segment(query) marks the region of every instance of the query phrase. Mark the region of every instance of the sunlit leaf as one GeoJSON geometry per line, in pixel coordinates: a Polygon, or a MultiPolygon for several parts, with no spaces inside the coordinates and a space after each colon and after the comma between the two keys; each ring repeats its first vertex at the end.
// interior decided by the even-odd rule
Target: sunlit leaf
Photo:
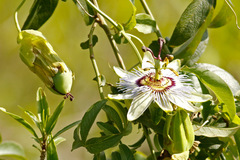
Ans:
{"type": "Polygon", "coordinates": [[[229,137],[233,135],[239,130],[240,126],[235,127],[231,128],[220,128],[209,126],[205,126],[193,125],[195,135],[198,136],[215,137],[229,137]]]}
{"type": "Polygon", "coordinates": [[[51,141],[49,145],[48,144],[47,153],[47,160],[58,160],[58,156],[56,146],[54,141],[51,141]]]}
{"type": "Polygon", "coordinates": [[[50,18],[54,11],[57,6],[58,2],[58,0],[34,0],[32,7],[28,16],[22,28],[22,30],[30,29],[34,29],[36,30],[38,29],[50,18]]]}
{"type": "Polygon", "coordinates": [[[121,157],[121,158],[126,160],[130,160],[134,159],[134,157],[132,151],[128,148],[129,147],[124,144],[120,144],[119,146],[121,157]]]}
{"type": "Polygon", "coordinates": [[[82,121],[80,127],[80,131],[81,139],[84,143],[86,141],[87,137],[91,127],[92,127],[94,120],[95,122],[96,117],[102,108],[103,107],[104,107],[107,101],[108,100],[103,100],[99,101],[92,105],[85,113],[82,119],[82,121]]]}
{"type": "Polygon", "coordinates": [[[46,128],[46,133],[49,134],[50,134],[55,126],[59,116],[60,116],[60,114],[64,106],[65,102],[65,100],[63,100],[58,106],[50,117],[47,123],[46,128]]]}
{"type": "Polygon", "coordinates": [[[235,118],[236,114],[236,108],[233,95],[230,89],[226,83],[216,74],[206,69],[202,69],[201,66],[202,65],[196,65],[193,67],[186,67],[182,70],[189,72],[194,73],[203,84],[213,91],[217,98],[218,98],[219,102],[224,104],[223,107],[222,111],[229,119],[231,121],[235,118]]]}
{"type": "Polygon", "coordinates": [[[117,111],[111,107],[107,105],[106,104],[103,108],[103,109],[106,113],[107,115],[110,119],[111,120],[116,124],[120,131],[124,130],[123,129],[122,121],[120,117],[121,116],[119,116],[117,111]]]}
{"type": "Polygon", "coordinates": [[[15,158],[21,160],[25,160],[26,158],[23,148],[18,144],[14,142],[7,141],[0,144],[0,157],[4,156],[5,157],[10,157],[15,158]]]}
{"type": "Polygon", "coordinates": [[[37,96],[36,98],[37,102],[38,114],[40,114],[41,121],[44,125],[45,124],[47,119],[49,116],[49,109],[48,104],[46,98],[46,96],[43,90],[41,90],[43,89],[39,87],[37,91],[37,96]]]}
{"type": "Polygon", "coordinates": [[[127,23],[123,24],[124,29],[126,30],[130,30],[134,28],[136,24],[136,19],[135,18],[136,12],[136,8],[134,4],[134,1],[130,0],[129,0],[131,4],[132,10],[132,14],[127,23]]]}
{"type": "MultiPolygon", "coordinates": [[[[222,7],[218,13],[214,18],[209,26],[210,28],[214,28],[221,27],[225,25],[234,18],[234,15],[231,9],[225,1],[224,0],[222,7]]],[[[229,0],[227,0],[229,4],[232,7],[231,1],[229,0]]]]}
{"type": "Polygon", "coordinates": [[[56,146],[65,141],[66,141],[66,139],[62,137],[56,137],[55,139],[54,137],[54,142],[56,146]]]}
{"type": "Polygon", "coordinates": [[[13,118],[25,127],[35,138],[39,139],[36,133],[29,123],[26,121],[21,117],[12,113],[6,111],[5,108],[0,107],[0,110],[5,113],[12,117],[13,118]]]}
{"type": "Polygon", "coordinates": [[[238,150],[238,151],[240,155],[240,130],[239,130],[234,134],[234,138],[236,142],[236,146],[238,150]]]}
{"type": "MultiPolygon", "coordinates": [[[[196,35],[200,28],[206,28],[210,22],[206,23],[207,19],[211,19],[211,16],[216,3],[215,0],[193,0],[183,13],[175,28],[169,43],[169,46],[173,47],[174,46],[178,46],[182,44],[192,37],[196,35]]],[[[205,29],[201,29],[202,34],[199,35],[201,40],[202,35],[205,31],[205,29]]]]}
{"type": "Polygon", "coordinates": [[[135,27],[139,32],[146,34],[148,34],[156,31],[156,21],[152,19],[153,18],[149,15],[145,13],[140,13],[136,15],[136,21],[137,23],[135,27]]]}
{"type": "Polygon", "coordinates": [[[86,1],[87,0],[80,0],[76,1],[78,0],[73,0],[73,1],[77,6],[81,13],[84,19],[85,24],[87,25],[91,25],[94,19],[94,18],[88,15],[87,13],[91,14],[89,15],[94,15],[94,12],[92,8],[90,7],[89,6],[86,1]],[[84,7],[84,11],[83,9],[84,7]]]}
{"type": "Polygon", "coordinates": [[[122,137],[122,135],[118,135],[120,134],[116,135],[111,135],[102,137],[92,138],[86,141],[86,145],[85,146],[86,148],[89,152],[95,154],[93,153],[98,153],[112,147],[116,146],[120,141],[122,137]]]}

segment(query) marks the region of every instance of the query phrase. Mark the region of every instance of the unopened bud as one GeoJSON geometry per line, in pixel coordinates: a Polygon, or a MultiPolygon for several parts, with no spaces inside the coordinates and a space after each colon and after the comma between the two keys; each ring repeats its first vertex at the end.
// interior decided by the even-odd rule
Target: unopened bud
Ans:
{"type": "Polygon", "coordinates": [[[24,30],[19,33],[18,39],[18,43],[21,45],[20,50],[20,57],[24,63],[28,66],[30,70],[36,74],[45,84],[49,89],[55,93],[63,95],[69,94],[70,91],[72,86],[73,80],[73,76],[72,72],[58,55],[53,49],[51,45],[46,39],[41,32],[34,30],[24,30]]]}

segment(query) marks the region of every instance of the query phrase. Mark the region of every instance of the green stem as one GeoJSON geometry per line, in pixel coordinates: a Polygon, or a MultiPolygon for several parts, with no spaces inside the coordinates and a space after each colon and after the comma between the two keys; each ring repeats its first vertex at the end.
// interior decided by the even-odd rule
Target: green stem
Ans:
{"type": "Polygon", "coordinates": [[[21,32],[21,28],[18,21],[18,11],[22,6],[24,4],[26,0],[22,0],[22,1],[18,7],[17,8],[15,12],[14,19],[15,24],[18,31],[19,32],[21,32]]]}
{"type": "MultiPolygon", "coordinates": [[[[156,21],[150,9],[145,0],[140,0],[141,3],[146,13],[150,15],[152,19],[156,21]]],[[[163,37],[157,24],[156,25],[156,33],[157,37],[163,37]]],[[[165,53],[169,54],[170,52],[167,46],[165,45],[163,45],[163,49],[165,53]]]]}
{"type": "Polygon", "coordinates": [[[89,35],[89,47],[90,57],[95,73],[97,80],[98,88],[100,96],[101,99],[105,99],[104,98],[103,88],[101,84],[102,84],[101,75],[98,68],[94,55],[93,48],[92,39],[94,30],[96,27],[97,23],[95,22],[94,22],[91,28],[89,35]]]}
{"type": "MultiPolygon", "coordinates": [[[[97,19],[97,21],[99,25],[105,32],[108,38],[110,43],[115,55],[117,61],[119,66],[123,69],[126,70],[126,68],[122,58],[120,54],[120,52],[118,48],[117,44],[113,37],[107,24],[104,18],[99,14],[97,14],[98,21],[97,19]]],[[[93,2],[95,5],[96,6],[98,7],[97,1],[95,0],[93,2]]]]}
{"type": "Polygon", "coordinates": [[[145,137],[146,137],[147,141],[151,154],[153,160],[157,160],[156,156],[155,155],[155,151],[154,151],[152,142],[150,138],[148,128],[147,127],[143,125],[143,129],[145,137]]]}
{"type": "Polygon", "coordinates": [[[86,0],[86,1],[90,7],[94,9],[97,12],[108,21],[117,29],[118,29],[118,30],[128,41],[130,45],[131,45],[135,52],[139,60],[139,62],[142,62],[142,58],[140,53],[139,52],[137,48],[130,38],[129,37],[125,32],[123,29],[123,27],[119,24],[116,23],[116,22],[103,12],[95,5],[89,0],[86,0]]]}

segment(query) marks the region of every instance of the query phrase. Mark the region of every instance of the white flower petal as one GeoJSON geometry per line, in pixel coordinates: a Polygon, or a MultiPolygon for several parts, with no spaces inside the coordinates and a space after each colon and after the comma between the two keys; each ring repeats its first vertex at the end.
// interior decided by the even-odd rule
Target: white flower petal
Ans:
{"type": "Polygon", "coordinates": [[[140,117],[143,113],[148,107],[151,103],[153,101],[153,97],[151,95],[151,91],[147,91],[149,92],[145,92],[141,93],[134,98],[128,111],[127,118],[130,121],[132,121],[140,117]]]}
{"type": "Polygon", "coordinates": [[[171,68],[178,72],[181,65],[181,63],[179,59],[175,59],[177,60],[174,60],[167,65],[168,68],[171,68]]]}
{"type": "Polygon", "coordinates": [[[155,61],[153,57],[152,58],[152,54],[148,51],[144,53],[144,56],[142,62],[142,69],[144,69],[148,68],[149,69],[154,68],[155,61]]]}
{"type": "Polygon", "coordinates": [[[173,111],[172,105],[167,98],[165,94],[161,94],[161,96],[159,92],[158,95],[155,96],[157,96],[155,100],[155,101],[161,109],[167,112],[169,111],[173,111]]]}
{"type": "Polygon", "coordinates": [[[177,94],[173,96],[172,94],[169,94],[168,97],[171,102],[177,106],[178,106],[191,112],[197,112],[201,110],[203,108],[199,107],[195,107],[192,103],[188,102],[185,98],[187,97],[177,95],[177,94]]]}
{"type": "Polygon", "coordinates": [[[122,69],[119,67],[117,67],[113,66],[113,68],[116,73],[119,77],[123,77],[127,76],[130,72],[127,71],[122,69]]]}
{"type": "Polygon", "coordinates": [[[207,94],[202,94],[194,92],[191,93],[189,98],[187,98],[188,101],[193,102],[204,102],[208,101],[212,99],[212,96],[207,94]]]}
{"type": "Polygon", "coordinates": [[[118,100],[125,99],[133,99],[135,97],[134,94],[108,94],[108,98],[113,99],[120,99],[118,100]]]}

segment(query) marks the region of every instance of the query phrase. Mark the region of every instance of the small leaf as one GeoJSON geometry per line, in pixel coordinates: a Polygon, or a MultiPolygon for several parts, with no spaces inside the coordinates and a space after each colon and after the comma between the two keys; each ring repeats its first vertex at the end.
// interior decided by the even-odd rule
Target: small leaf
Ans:
{"type": "Polygon", "coordinates": [[[25,127],[36,139],[39,139],[36,133],[29,123],[26,121],[21,117],[12,113],[6,111],[5,108],[0,107],[0,110],[5,113],[12,117],[13,118],[25,127]]]}
{"type": "Polygon", "coordinates": [[[87,25],[91,25],[94,19],[94,18],[89,16],[89,15],[85,13],[85,11],[89,13],[90,15],[94,15],[94,12],[92,8],[87,4],[86,0],[78,0],[78,3],[77,0],[73,0],[73,1],[77,6],[81,13],[84,19],[85,24],[87,25]],[[82,8],[83,6],[84,10],[82,8]]]}
{"type": "Polygon", "coordinates": [[[29,14],[22,28],[22,30],[31,29],[37,30],[50,18],[54,11],[57,6],[58,2],[58,0],[35,0],[33,4],[29,14]]]}
{"type": "Polygon", "coordinates": [[[104,152],[101,152],[97,154],[94,154],[94,156],[93,160],[106,160],[106,156],[104,152]]]}
{"type": "MultiPolygon", "coordinates": [[[[86,41],[81,43],[80,45],[82,49],[89,49],[89,39],[86,41]]],[[[93,42],[92,47],[94,47],[98,41],[98,37],[95,35],[93,35],[92,40],[92,44],[93,42]]]]}
{"type": "Polygon", "coordinates": [[[106,135],[117,134],[120,132],[117,130],[118,129],[114,127],[112,123],[111,125],[109,122],[104,123],[102,122],[97,122],[97,126],[102,130],[103,130],[106,135]]]}
{"type": "Polygon", "coordinates": [[[72,145],[72,151],[80,147],[84,146],[83,142],[80,140],[80,123],[77,128],[74,130],[74,134],[73,135],[74,141],[72,145]]]}
{"type": "Polygon", "coordinates": [[[122,137],[122,135],[118,135],[120,134],[116,135],[112,135],[101,137],[96,138],[92,138],[86,141],[86,145],[85,146],[86,148],[89,152],[94,154],[97,153],[101,152],[109,148],[116,146],[120,141],[122,137]]]}
{"type": "Polygon", "coordinates": [[[158,152],[159,150],[159,152],[162,151],[162,144],[160,144],[161,142],[160,141],[161,139],[159,134],[155,134],[154,137],[154,144],[158,152]]]}
{"type": "Polygon", "coordinates": [[[44,124],[45,124],[47,119],[49,116],[49,109],[48,104],[46,98],[46,96],[43,90],[41,90],[43,89],[39,87],[38,89],[36,98],[37,102],[38,114],[39,114],[41,118],[41,122],[44,124]]]}
{"type": "Polygon", "coordinates": [[[51,117],[49,119],[46,126],[46,133],[49,134],[50,134],[55,126],[59,116],[60,116],[60,114],[64,106],[65,102],[65,100],[63,100],[58,106],[55,110],[51,117]]]}
{"type": "Polygon", "coordinates": [[[140,13],[136,15],[136,21],[137,23],[135,27],[138,31],[145,34],[149,34],[156,31],[156,21],[151,18],[151,16],[145,13],[140,13]]]}
{"type": "Polygon", "coordinates": [[[216,74],[206,69],[201,68],[201,64],[198,64],[193,67],[190,68],[188,67],[183,68],[184,71],[194,73],[203,84],[213,91],[217,98],[218,98],[219,102],[224,104],[223,107],[222,111],[232,122],[235,117],[236,113],[236,108],[233,95],[230,89],[226,83],[216,74]]]}
{"type": "Polygon", "coordinates": [[[25,112],[32,120],[40,130],[41,131],[43,131],[42,125],[40,123],[38,119],[33,113],[29,111],[25,111],[25,112]]]}
{"type": "Polygon", "coordinates": [[[80,127],[80,133],[82,141],[85,142],[86,140],[91,127],[92,127],[94,120],[95,122],[96,117],[102,108],[103,107],[104,107],[107,101],[108,100],[102,100],[100,101],[99,101],[92,105],[85,113],[82,119],[82,121],[80,127]]]}
{"type": "MultiPolygon", "coordinates": [[[[228,7],[228,5],[224,0],[222,7],[218,13],[214,18],[209,26],[209,28],[216,28],[221,27],[225,25],[234,18],[234,15],[230,7],[229,5],[228,7]]],[[[232,8],[234,6],[232,5],[230,0],[227,0],[229,4],[230,5],[231,5],[232,8]]]]}
{"type": "Polygon", "coordinates": [[[120,144],[119,146],[121,157],[121,159],[126,160],[133,160],[134,158],[132,151],[128,148],[129,147],[124,144],[120,144]]]}
{"type": "Polygon", "coordinates": [[[144,142],[146,138],[144,134],[143,134],[141,138],[135,143],[131,145],[128,145],[134,149],[136,149],[140,147],[144,142]]]}
{"type": "Polygon", "coordinates": [[[51,141],[49,145],[48,144],[47,153],[47,160],[58,160],[58,156],[55,143],[54,141],[51,141]]]}
{"type": "Polygon", "coordinates": [[[112,159],[113,160],[122,160],[121,157],[120,153],[116,151],[114,153],[113,151],[111,155],[112,159]]]}
{"type": "Polygon", "coordinates": [[[80,124],[81,122],[81,120],[74,122],[65,127],[56,133],[53,137],[53,139],[58,136],[61,135],[61,134],[75,126],[80,124]]]}
{"type": "Polygon", "coordinates": [[[56,137],[55,139],[54,137],[54,142],[56,146],[65,141],[66,141],[66,139],[62,137],[56,137]]]}
{"type": "Polygon", "coordinates": [[[0,157],[3,156],[5,156],[15,158],[21,160],[26,160],[26,157],[23,149],[22,146],[21,146],[18,144],[14,142],[7,141],[0,144],[0,157]]]}
{"type": "MultiPolygon", "coordinates": [[[[106,85],[106,79],[104,75],[100,75],[99,78],[100,76],[101,82],[99,85],[102,87],[106,85]]],[[[97,77],[96,77],[92,80],[97,81],[98,81],[97,77]]]]}
{"type": "Polygon", "coordinates": [[[136,23],[135,14],[136,16],[136,8],[134,4],[134,1],[130,0],[129,0],[131,4],[132,8],[132,14],[127,23],[123,24],[124,30],[127,30],[125,31],[133,29],[135,27],[136,23]]]}
{"type": "Polygon", "coordinates": [[[235,127],[231,128],[220,128],[209,126],[202,126],[204,127],[197,125],[193,125],[195,135],[198,136],[215,137],[229,137],[233,135],[239,130],[240,126],[235,127]]]}
{"type": "MultiPolygon", "coordinates": [[[[195,36],[201,26],[203,26],[203,24],[206,24],[206,19],[208,19],[209,15],[211,15],[215,6],[215,0],[194,0],[185,10],[182,15],[175,28],[169,43],[169,46],[174,47],[174,46],[178,46],[182,44],[192,37],[195,36]]],[[[202,36],[201,34],[200,38],[200,40],[202,36]]],[[[207,23],[207,25],[206,28],[208,25],[207,23]]],[[[204,28],[204,30],[203,33],[205,30],[204,28]]]]}
{"type": "Polygon", "coordinates": [[[106,113],[107,115],[110,119],[111,120],[116,124],[120,131],[124,130],[123,129],[122,121],[120,117],[121,116],[119,116],[117,111],[111,107],[107,105],[106,104],[103,108],[103,109],[106,113]]]}

